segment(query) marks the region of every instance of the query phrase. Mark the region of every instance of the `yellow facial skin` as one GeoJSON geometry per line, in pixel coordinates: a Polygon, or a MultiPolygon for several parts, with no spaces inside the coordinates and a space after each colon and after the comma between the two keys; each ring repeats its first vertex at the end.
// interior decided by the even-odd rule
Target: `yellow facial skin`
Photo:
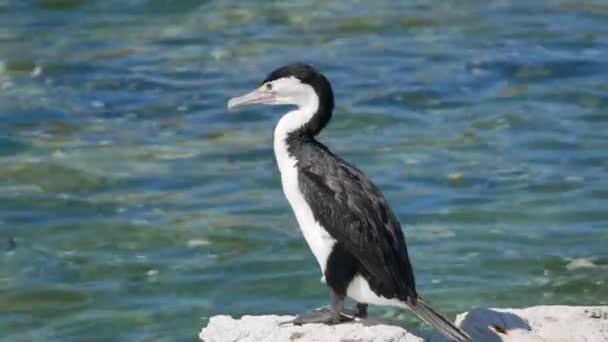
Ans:
{"type": "Polygon", "coordinates": [[[272,84],[268,82],[267,82],[263,84],[256,90],[261,91],[268,91],[272,90],[272,84]]]}

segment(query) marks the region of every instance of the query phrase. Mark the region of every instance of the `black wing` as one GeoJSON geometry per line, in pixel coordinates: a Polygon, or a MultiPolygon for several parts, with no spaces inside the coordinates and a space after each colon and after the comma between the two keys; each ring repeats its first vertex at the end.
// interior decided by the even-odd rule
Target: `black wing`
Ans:
{"type": "Polygon", "coordinates": [[[362,272],[373,290],[387,298],[412,299],[416,298],[415,281],[406,246],[405,240],[399,223],[379,189],[360,171],[324,148],[318,147],[314,163],[302,160],[298,162],[300,188],[315,215],[316,220],[356,258],[362,266],[362,272]]]}

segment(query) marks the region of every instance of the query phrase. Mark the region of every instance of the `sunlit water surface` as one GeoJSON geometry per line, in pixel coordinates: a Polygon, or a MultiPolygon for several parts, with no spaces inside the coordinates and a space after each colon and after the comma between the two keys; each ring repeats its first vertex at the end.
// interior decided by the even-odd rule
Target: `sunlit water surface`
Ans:
{"type": "MultiPolygon", "coordinates": [[[[444,1],[270,2],[135,0],[120,1],[48,0],[0,0],[0,336],[3,341],[62,340],[191,341],[212,314],[295,313],[325,304],[329,296],[282,193],[272,151],[272,128],[285,108],[251,108],[229,113],[224,109],[228,98],[253,88],[272,69],[295,59],[317,65],[334,83],[337,108],[332,122],[319,139],[365,172],[381,187],[404,226],[421,293],[449,316],[478,306],[513,307],[540,304],[594,304],[608,302],[608,10],[605,1],[444,1]]],[[[410,314],[389,308],[374,308],[371,314],[395,320],[409,327],[421,327],[410,314]]]]}

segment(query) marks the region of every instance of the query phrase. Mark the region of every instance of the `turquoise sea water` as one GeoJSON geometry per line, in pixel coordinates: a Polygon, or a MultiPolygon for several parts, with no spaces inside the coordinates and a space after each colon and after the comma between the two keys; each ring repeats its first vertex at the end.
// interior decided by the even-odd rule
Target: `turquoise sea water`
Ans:
{"type": "MultiPolygon", "coordinates": [[[[381,187],[404,226],[421,294],[448,315],[479,306],[512,307],[540,304],[593,304],[608,303],[608,5],[603,1],[398,1],[312,2],[123,0],[0,0],[0,340],[5,341],[192,341],[211,314],[297,313],[327,303],[328,293],[283,196],[272,152],[272,130],[284,108],[253,108],[227,113],[226,99],[251,89],[272,69],[295,59],[318,66],[334,84],[337,106],[334,119],[319,139],[368,174],[381,187]]],[[[371,313],[417,328],[420,322],[407,313],[389,308],[374,308],[371,313]]]]}

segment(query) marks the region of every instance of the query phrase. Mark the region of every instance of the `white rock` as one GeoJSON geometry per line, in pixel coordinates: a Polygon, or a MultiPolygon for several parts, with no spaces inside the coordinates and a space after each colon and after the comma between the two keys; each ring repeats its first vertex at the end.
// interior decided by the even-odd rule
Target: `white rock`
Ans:
{"type": "MultiPolygon", "coordinates": [[[[474,341],[495,342],[608,342],[608,306],[538,306],[522,309],[477,309],[457,316],[456,323],[472,337],[474,341]]],[[[434,332],[428,342],[448,342],[445,338],[434,332]]]]}
{"type": "Polygon", "coordinates": [[[261,316],[244,316],[240,319],[234,319],[229,316],[212,316],[207,326],[200,332],[199,337],[206,342],[280,342],[284,341],[305,342],[313,341],[386,342],[422,342],[423,339],[408,332],[401,327],[368,321],[349,322],[336,325],[308,324],[301,326],[287,325],[279,327],[279,323],[295,318],[290,316],[265,315],[261,316]]]}
{"type": "MultiPolygon", "coordinates": [[[[539,306],[523,309],[477,309],[458,315],[456,323],[468,333],[477,342],[608,342],[608,306],[539,306]]],[[[204,342],[250,342],[299,341],[303,342],[314,341],[399,342],[420,342],[425,340],[408,332],[401,327],[369,319],[361,321],[330,326],[318,324],[310,324],[302,326],[279,326],[279,322],[294,319],[290,316],[263,315],[265,316],[244,316],[240,319],[234,319],[229,316],[213,316],[199,336],[204,342]]],[[[442,335],[435,333],[425,341],[432,342],[448,342],[442,335]]]]}

